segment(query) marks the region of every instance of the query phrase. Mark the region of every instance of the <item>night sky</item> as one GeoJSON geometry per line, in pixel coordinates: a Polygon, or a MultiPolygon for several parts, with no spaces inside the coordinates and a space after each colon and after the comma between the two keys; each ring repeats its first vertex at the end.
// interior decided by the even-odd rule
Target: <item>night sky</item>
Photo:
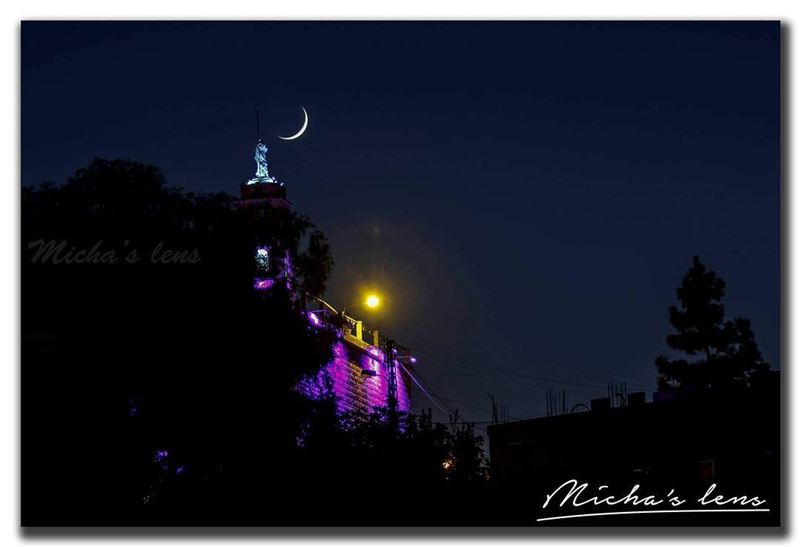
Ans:
{"type": "MultiPolygon", "coordinates": [[[[194,191],[235,193],[254,173],[255,106],[260,105],[271,173],[286,185],[290,201],[329,235],[336,264],[327,299],[337,308],[357,299],[367,284],[380,288],[388,304],[371,323],[418,352],[420,376],[461,415],[478,422],[490,419],[489,391],[515,419],[545,412],[545,389],[566,390],[569,405],[606,394],[607,381],[628,382],[628,391],[655,389],[655,356],[667,352],[668,308],[694,253],[727,281],[727,314],[749,316],[766,359],[778,368],[780,324],[780,226],[779,23],[679,23],[311,23],[60,23],[26,22],[22,31],[22,183],[61,182],[95,157],[132,159],[160,166],[171,183],[194,191]],[[276,138],[299,130],[302,104],[311,118],[305,136],[289,143],[276,138]]],[[[417,408],[433,406],[421,393],[415,393],[417,408]]]]}

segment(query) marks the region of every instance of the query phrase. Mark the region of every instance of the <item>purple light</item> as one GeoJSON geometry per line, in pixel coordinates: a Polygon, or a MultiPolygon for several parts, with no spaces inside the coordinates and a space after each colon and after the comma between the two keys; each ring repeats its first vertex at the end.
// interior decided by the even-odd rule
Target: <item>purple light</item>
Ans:
{"type": "Polygon", "coordinates": [[[318,327],[321,326],[322,322],[320,318],[313,312],[308,312],[308,316],[311,321],[314,325],[318,327]]]}
{"type": "MultiPolygon", "coordinates": [[[[385,367],[383,367],[383,352],[374,347],[366,347],[366,352],[343,341],[337,341],[333,347],[333,358],[319,373],[316,377],[306,379],[300,382],[297,389],[311,399],[319,400],[329,393],[325,386],[327,381],[336,400],[337,411],[342,412],[358,410],[369,412],[388,405],[388,384],[385,367]],[[366,369],[374,374],[363,374],[366,369]]],[[[409,389],[400,368],[396,366],[395,371],[397,382],[397,409],[404,412],[410,411],[409,389]]]]}
{"type": "Polygon", "coordinates": [[[154,462],[159,463],[165,460],[169,456],[169,452],[166,450],[155,450],[154,462]]]}
{"type": "Polygon", "coordinates": [[[128,398],[128,414],[130,418],[134,418],[141,415],[142,412],[141,409],[143,401],[141,397],[132,396],[128,398]]]}
{"type": "Polygon", "coordinates": [[[270,279],[256,278],[254,281],[254,288],[258,290],[266,290],[270,288],[274,285],[274,279],[270,279]]]}

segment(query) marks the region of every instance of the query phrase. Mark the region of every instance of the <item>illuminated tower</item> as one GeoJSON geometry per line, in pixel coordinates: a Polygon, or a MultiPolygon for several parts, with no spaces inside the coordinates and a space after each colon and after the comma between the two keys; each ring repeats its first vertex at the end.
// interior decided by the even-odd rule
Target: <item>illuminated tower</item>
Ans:
{"type": "MultiPolygon", "coordinates": [[[[362,323],[336,310],[322,300],[308,294],[307,313],[310,328],[336,329],[338,340],[334,343],[332,360],[315,377],[303,379],[296,388],[311,399],[324,398],[332,392],[336,398],[337,409],[341,412],[355,412],[366,414],[379,408],[390,407],[401,412],[409,412],[411,407],[411,371],[415,361],[405,349],[393,343],[380,347],[379,342],[363,340],[362,323]]],[[[286,187],[269,173],[266,155],[268,149],[259,137],[255,149],[256,175],[242,185],[239,206],[250,208],[255,215],[268,214],[271,208],[291,209],[292,205],[286,198],[286,187]]],[[[255,247],[253,256],[257,273],[253,280],[253,288],[259,291],[270,291],[277,283],[284,282],[290,291],[297,293],[291,282],[292,265],[288,254],[276,256],[275,249],[266,243],[255,247]]]]}
{"type": "MultiPolygon", "coordinates": [[[[255,176],[240,187],[240,197],[239,206],[260,210],[274,208],[291,209],[292,205],[286,198],[286,189],[284,185],[278,182],[276,178],[269,175],[267,157],[268,148],[259,137],[255,150],[256,171],[255,176]]],[[[283,257],[275,257],[269,245],[262,245],[255,249],[255,260],[258,273],[253,282],[255,289],[269,290],[279,278],[285,279],[288,288],[292,270],[290,257],[287,252],[283,257]]]]}
{"type": "Polygon", "coordinates": [[[266,156],[268,148],[259,138],[255,151],[255,159],[257,166],[255,176],[240,187],[241,205],[268,205],[274,207],[291,208],[291,204],[286,198],[286,187],[269,174],[266,156]]]}
{"type": "Polygon", "coordinates": [[[257,132],[257,142],[254,158],[257,164],[255,176],[241,186],[240,193],[242,205],[267,205],[275,207],[291,208],[291,204],[286,198],[286,190],[283,184],[278,182],[276,178],[269,175],[267,156],[268,149],[260,137],[260,118],[258,108],[256,112],[257,132]]]}

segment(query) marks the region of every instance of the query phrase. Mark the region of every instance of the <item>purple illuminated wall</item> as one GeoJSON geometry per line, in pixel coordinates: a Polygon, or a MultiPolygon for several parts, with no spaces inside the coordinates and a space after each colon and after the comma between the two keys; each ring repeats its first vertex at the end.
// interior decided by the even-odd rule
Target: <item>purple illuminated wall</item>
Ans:
{"type": "MultiPolygon", "coordinates": [[[[334,347],[334,358],[320,372],[315,378],[302,381],[298,387],[299,391],[312,398],[320,398],[328,394],[328,383],[336,399],[337,409],[341,412],[355,412],[368,413],[377,408],[388,406],[388,372],[383,364],[384,356],[382,351],[357,339],[343,335],[334,347]]],[[[397,391],[397,411],[410,412],[410,402],[411,380],[398,364],[395,368],[397,391]]],[[[276,282],[276,278],[256,277],[253,282],[254,289],[264,291],[271,289],[276,282]]],[[[269,259],[269,253],[267,247],[261,247],[256,250],[256,260],[258,269],[263,272],[269,259]]],[[[307,312],[310,328],[329,328],[315,312],[307,312]]],[[[290,259],[287,254],[284,264],[285,271],[290,271],[291,267],[290,259]]],[[[287,288],[290,277],[286,276],[287,288]]]]}
{"type": "MultiPolygon", "coordinates": [[[[336,398],[337,409],[341,412],[351,411],[362,412],[369,412],[379,407],[388,407],[388,392],[387,371],[383,363],[383,351],[371,346],[364,348],[345,339],[336,343],[334,347],[334,358],[315,378],[303,381],[298,388],[310,398],[320,398],[326,394],[326,379],[330,379],[332,391],[336,398]],[[372,372],[363,374],[363,370],[372,372]]],[[[398,365],[396,369],[397,379],[397,410],[404,412],[410,412],[411,380],[398,365]]]]}

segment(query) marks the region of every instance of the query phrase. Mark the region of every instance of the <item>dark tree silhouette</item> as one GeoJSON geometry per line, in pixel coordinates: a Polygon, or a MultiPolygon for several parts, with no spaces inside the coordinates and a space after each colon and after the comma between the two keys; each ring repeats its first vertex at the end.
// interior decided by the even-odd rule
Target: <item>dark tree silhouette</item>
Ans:
{"type": "Polygon", "coordinates": [[[667,390],[678,387],[689,388],[708,388],[726,385],[747,385],[753,376],[768,369],[769,365],[763,361],[748,319],[737,317],[731,321],[725,321],[725,309],[722,301],[725,295],[725,281],[708,268],[694,255],[691,267],[684,276],[681,285],[676,292],[680,304],[669,306],[669,319],[677,332],[667,336],[667,343],[670,348],[690,357],[670,359],[662,355],[656,359],[660,389],[667,390]]]}
{"type": "Polygon", "coordinates": [[[295,392],[299,379],[318,373],[330,360],[336,329],[312,329],[302,311],[303,291],[322,294],[333,264],[327,240],[308,218],[281,208],[241,206],[228,194],[197,195],[168,186],[159,169],[131,161],[97,159],[62,184],[22,189],[22,336],[23,518],[26,525],[236,524],[241,525],[355,523],[353,508],[397,522],[404,511],[415,514],[423,490],[432,516],[440,501],[430,493],[480,481],[480,439],[463,427],[457,434],[425,417],[403,416],[400,429],[391,426],[385,413],[342,422],[331,398],[313,402],[295,392]],[[266,291],[253,290],[254,277],[265,275],[265,266],[254,259],[255,248],[269,244],[273,274],[276,262],[293,264],[291,279],[266,291]],[[363,504],[365,490],[382,497],[386,503],[363,504]],[[451,471],[442,465],[449,457],[457,463],[451,471]]]}
{"type": "Polygon", "coordinates": [[[159,169],[129,161],[95,160],[63,184],[22,189],[23,304],[22,338],[25,517],[51,523],[130,523],[176,509],[184,513],[239,507],[249,501],[240,491],[262,491],[281,462],[290,460],[298,429],[313,404],[294,393],[299,378],[317,373],[330,359],[333,333],[310,328],[293,295],[280,283],[267,293],[252,289],[256,268],[253,251],[258,244],[270,243],[275,256],[304,265],[302,281],[321,289],[330,270],[329,249],[321,232],[314,232],[310,255],[301,245],[313,225],[308,218],[280,208],[237,207],[235,198],[224,195],[197,195],[169,187],[159,169]],[[171,497],[170,492],[188,491],[198,495],[171,497]]]}
{"type": "Polygon", "coordinates": [[[483,439],[476,435],[472,424],[467,423],[454,426],[449,438],[450,450],[449,454],[453,464],[448,470],[448,479],[455,482],[466,483],[487,480],[488,467],[482,451],[483,439]]]}
{"type": "Polygon", "coordinates": [[[314,230],[309,236],[306,254],[302,258],[299,262],[299,272],[304,289],[310,294],[320,296],[324,294],[326,289],[326,281],[330,276],[334,263],[333,257],[331,256],[330,247],[324,234],[318,230],[314,230]]]}
{"type": "Polygon", "coordinates": [[[725,323],[724,334],[726,345],[725,352],[721,359],[718,376],[713,380],[718,384],[729,382],[736,384],[748,384],[752,379],[769,370],[770,366],[763,358],[757,343],[749,319],[742,317],[737,317],[725,323]]]}

